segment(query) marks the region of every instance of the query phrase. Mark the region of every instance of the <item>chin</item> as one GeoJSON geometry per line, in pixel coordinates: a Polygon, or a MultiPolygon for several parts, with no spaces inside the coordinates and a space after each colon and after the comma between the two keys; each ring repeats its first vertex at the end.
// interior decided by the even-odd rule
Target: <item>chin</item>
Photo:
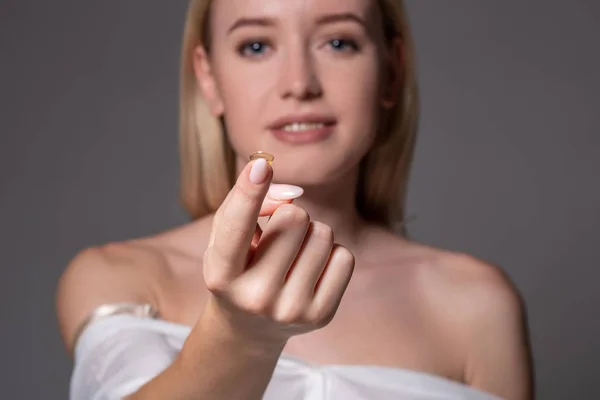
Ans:
{"type": "Polygon", "coordinates": [[[348,178],[350,174],[348,172],[340,173],[340,171],[352,171],[352,165],[339,165],[335,163],[311,162],[294,163],[288,162],[273,163],[273,169],[274,173],[273,180],[274,183],[290,184],[300,186],[304,188],[336,184],[343,180],[348,178]]]}
{"type": "MultiPolygon", "coordinates": [[[[339,141],[331,141],[313,145],[301,146],[284,146],[277,142],[255,140],[261,144],[252,151],[262,150],[271,154],[275,157],[272,167],[274,175],[272,183],[291,184],[306,188],[327,185],[337,185],[345,179],[354,178],[353,174],[357,173],[360,160],[365,154],[363,150],[369,143],[365,143],[358,146],[347,146],[339,141]]],[[[250,147],[245,142],[243,147],[250,154],[250,147]]],[[[243,159],[244,163],[248,161],[243,159]]]]}

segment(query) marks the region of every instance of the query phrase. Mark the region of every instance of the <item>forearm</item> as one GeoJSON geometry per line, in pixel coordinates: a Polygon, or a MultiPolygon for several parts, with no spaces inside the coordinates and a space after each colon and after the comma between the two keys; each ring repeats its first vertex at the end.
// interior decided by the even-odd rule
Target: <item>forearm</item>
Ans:
{"type": "Polygon", "coordinates": [[[168,398],[175,400],[261,400],[284,345],[263,346],[251,345],[216,330],[214,325],[201,320],[191,333],[178,358],[165,370],[127,399],[132,400],[155,400],[168,398]]]}

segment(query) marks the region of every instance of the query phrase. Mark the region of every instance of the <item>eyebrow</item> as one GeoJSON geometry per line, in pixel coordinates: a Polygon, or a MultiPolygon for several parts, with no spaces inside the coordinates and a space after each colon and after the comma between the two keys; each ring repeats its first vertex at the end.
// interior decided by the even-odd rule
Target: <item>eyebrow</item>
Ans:
{"type": "Polygon", "coordinates": [[[322,25],[330,23],[349,21],[358,23],[366,29],[367,28],[367,24],[365,20],[356,14],[351,12],[346,12],[344,13],[329,14],[321,16],[317,19],[317,25],[322,25]]]}
{"type": "MultiPolygon", "coordinates": [[[[355,22],[367,29],[367,25],[364,19],[355,14],[350,12],[345,13],[327,14],[319,17],[316,22],[317,25],[323,25],[331,23],[349,21],[355,22]]],[[[236,29],[246,26],[256,26],[267,27],[276,25],[275,20],[271,18],[261,17],[256,17],[252,18],[241,18],[236,20],[227,31],[227,35],[236,29]]]]}
{"type": "Polygon", "coordinates": [[[257,17],[255,18],[241,18],[236,20],[227,31],[228,34],[237,29],[241,27],[248,26],[271,26],[275,25],[275,21],[270,18],[265,18],[257,17]]]}

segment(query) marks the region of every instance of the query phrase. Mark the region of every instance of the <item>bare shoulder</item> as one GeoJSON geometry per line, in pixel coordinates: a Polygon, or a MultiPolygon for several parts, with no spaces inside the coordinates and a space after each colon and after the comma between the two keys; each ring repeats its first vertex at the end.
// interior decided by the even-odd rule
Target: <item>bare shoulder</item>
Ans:
{"type": "Polygon", "coordinates": [[[198,311],[190,309],[201,302],[203,293],[200,287],[203,282],[201,264],[202,256],[208,240],[212,219],[210,215],[192,223],[171,229],[148,237],[87,248],[76,254],[67,266],[58,283],[56,297],[56,308],[59,326],[67,351],[72,353],[78,330],[84,320],[98,307],[104,304],[126,302],[150,304],[161,313],[162,318],[175,320],[187,318],[180,316],[190,314],[189,320],[193,320],[198,311]]]}
{"type": "Polygon", "coordinates": [[[523,308],[523,301],[517,289],[506,273],[500,267],[469,254],[438,248],[403,238],[387,231],[379,230],[370,239],[370,247],[375,255],[373,264],[382,265],[392,270],[402,281],[410,284],[421,296],[420,300],[438,310],[443,309],[438,306],[452,304],[456,311],[475,318],[489,318],[500,317],[504,314],[513,315],[520,313],[523,308]]]}
{"type": "Polygon", "coordinates": [[[124,302],[147,303],[156,304],[156,290],[155,283],[158,277],[168,273],[169,265],[162,251],[156,247],[142,242],[132,241],[128,242],[113,243],[84,249],[75,255],[68,265],[58,283],[56,296],[56,308],[59,325],[64,342],[68,352],[72,352],[76,333],[80,325],[93,310],[102,304],[124,302]]]}
{"type": "Polygon", "coordinates": [[[521,295],[508,275],[498,266],[469,254],[437,248],[417,243],[410,242],[402,249],[404,254],[400,258],[401,270],[411,271],[408,275],[412,285],[417,288],[421,295],[420,302],[427,307],[428,313],[441,320],[443,325],[458,332],[465,337],[470,335],[479,327],[503,324],[509,322],[516,323],[524,318],[525,307],[521,295]]]}
{"type": "Polygon", "coordinates": [[[533,376],[525,306],[522,296],[506,273],[498,266],[468,254],[433,248],[415,244],[413,252],[419,253],[415,276],[415,283],[421,290],[423,303],[427,304],[427,313],[461,351],[464,356],[464,382],[472,386],[510,399],[528,399],[532,394],[532,384],[533,376]]]}
{"type": "Polygon", "coordinates": [[[498,266],[469,254],[433,247],[388,234],[377,239],[383,244],[379,254],[386,253],[387,261],[383,263],[391,268],[418,293],[420,306],[425,307],[428,315],[440,316],[445,327],[447,321],[456,324],[459,329],[472,327],[470,319],[483,323],[492,320],[499,321],[522,318],[524,313],[524,302],[516,287],[507,274],[498,266]],[[448,314],[449,307],[452,307],[452,312],[448,314]],[[384,248],[393,250],[386,252],[384,248]]]}
{"type": "Polygon", "coordinates": [[[451,300],[460,306],[458,311],[477,318],[495,318],[513,316],[517,313],[521,313],[524,305],[521,297],[516,287],[507,274],[498,266],[469,254],[453,252],[447,250],[429,249],[430,253],[423,266],[423,274],[426,280],[424,283],[432,285],[441,298],[436,300],[445,301],[451,300]]]}

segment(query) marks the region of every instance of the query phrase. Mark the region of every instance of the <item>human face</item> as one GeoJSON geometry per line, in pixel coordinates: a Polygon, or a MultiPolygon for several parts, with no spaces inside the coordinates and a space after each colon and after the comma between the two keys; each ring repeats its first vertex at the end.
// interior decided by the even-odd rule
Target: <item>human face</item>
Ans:
{"type": "Polygon", "coordinates": [[[381,114],[386,46],[384,41],[379,6],[375,0],[213,0],[210,17],[210,54],[199,48],[196,54],[195,65],[199,84],[214,114],[224,117],[228,135],[239,161],[245,163],[249,154],[261,150],[275,155],[274,181],[308,186],[329,183],[350,176],[373,143],[381,114]]]}

